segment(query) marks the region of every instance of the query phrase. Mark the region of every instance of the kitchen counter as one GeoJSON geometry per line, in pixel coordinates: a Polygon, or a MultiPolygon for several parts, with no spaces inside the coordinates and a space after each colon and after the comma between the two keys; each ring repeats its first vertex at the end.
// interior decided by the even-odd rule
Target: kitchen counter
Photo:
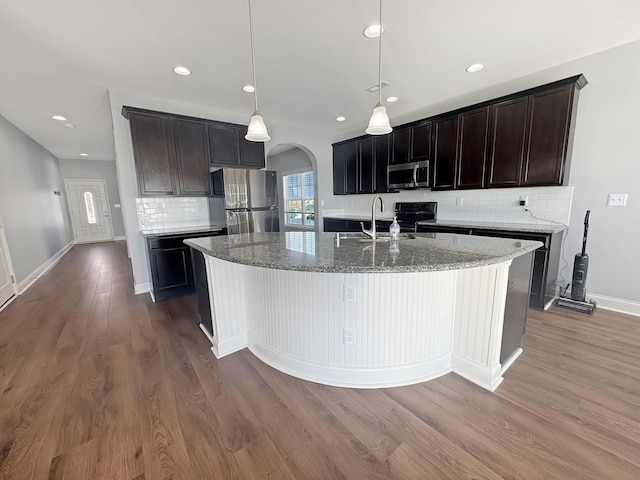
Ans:
{"type": "Polygon", "coordinates": [[[337,245],[335,235],[310,232],[259,233],[184,240],[187,245],[203,253],[209,297],[208,320],[202,320],[201,328],[211,342],[214,355],[219,358],[246,347],[268,365],[293,376],[322,384],[354,388],[377,388],[413,384],[429,380],[453,371],[492,392],[503,380],[502,374],[521,352],[520,340],[524,330],[531,277],[532,253],[541,242],[430,233],[401,238],[397,246],[387,242],[361,242],[358,235],[344,236],[337,245]]]}
{"type": "Polygon", "coordinates": [[[341,234],[340,243],[336,243],[336,235],[331,233],[299,232],[257,233],[216,237],[208,237],[186,240],[186,244],[212,257],[231,262],[273,269],[331,273],[381,273],[422,272],[465,269],[505,262],[543,246],[540,242],[532,241],[457,235],[442,233],[430,233],[403,235],[396,244],[388,241],[372,242],[359,234],[341,234]]]}
{"type": "Polygon", "coordinates": [[[227,227],[225,224],[211,224],[213,225],[189,226],[185,226],[157,227],[144,229],[140,231],[145,238],[151,237],[170,236],[168,235],[197,234],[211,232],[220,232],[227,227]]]}
{"type": "Polygon", "coordinates": [[[554,233],[561,232],[567,229],[567,226],[559,223],[541,224],[529,224],[517,223],[495,222],[469,221],[454,220],[434,220],[430,221],[422,221],[416,222],[416,225],[429,225],[447,227],[456,227],[480,229],[493,230],[497,230],[533,233],[554,233]]]}

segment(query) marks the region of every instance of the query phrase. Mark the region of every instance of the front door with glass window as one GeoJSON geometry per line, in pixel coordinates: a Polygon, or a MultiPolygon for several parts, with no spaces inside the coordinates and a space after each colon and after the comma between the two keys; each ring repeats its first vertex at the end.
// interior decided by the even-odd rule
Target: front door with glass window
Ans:
{"type": "Polygon", "coordinates": [[[106,182],[102,180],[65,180],[68,197],[68,200],[76,243],[83,243],[113,240],[112,230],[106,186],[106,182]]]}

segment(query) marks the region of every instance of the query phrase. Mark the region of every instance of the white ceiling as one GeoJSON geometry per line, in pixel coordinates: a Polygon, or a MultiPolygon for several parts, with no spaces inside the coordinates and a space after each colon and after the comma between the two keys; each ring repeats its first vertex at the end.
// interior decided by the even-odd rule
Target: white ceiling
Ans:
{"type": "MultiPolygon", "coordinates": [[[[251,68],[247,2],[242,0],[0,0],[0,113],[60,158],[78,158],[79,152],[88,152],[91,159],[114,159],[108,92],[110,88],[246,114],[247,122],[253,110],[253,99],[240,88],[251,81],[251,68]],[[49,117],[60,113],[77,127],[71,131],[49,117]],[[193,75],[181,78],[171,71],[178,64],[191,68],[193,75]]],[[[382,93],[399,97],[401,101],[387,106],[391,121],[399,116],[570,60],[640,39],[640,2],[636,0],[527,0],[383,0],[383,80],[392,83],[382,93]],[[488,67],[476,74],[465,73],[466,66],[479,61],[488,67]]],[[[252,0],[260,110],[268,125],[270,120],[302,123],[343,132],[365,127],[377,97],[364,89],[377,83],[377,41],[364,38],[361,32],[366,25],[377,22],[378,0],[252,0]],[[336,123],[337,115],[347,116],[347,122],[336,123]]]]}

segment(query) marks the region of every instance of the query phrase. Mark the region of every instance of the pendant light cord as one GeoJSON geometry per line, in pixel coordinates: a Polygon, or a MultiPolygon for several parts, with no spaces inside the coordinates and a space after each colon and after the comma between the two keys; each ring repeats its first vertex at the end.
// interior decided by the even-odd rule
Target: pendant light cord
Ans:
{"type": "Polygon", "coordinates": [[[383,30],[382,23],[382,0],[379,0],[379,53],[378,57],[379,71],[379,85],[378,83],[379,91],[379,103],[381,103],[381,92],[382,88],[381,75],[381,47],[383,30]]]}
{"type": "Polygon", "coordinates": [[[253,30],[252,17],[251,4],[251,0],[248,0],[249,15],[250,29],[250,43],[251,47],[252,67],[253,80],[254,92],[254,99],[255,111],[258,112],[257,93],[257,86],[256,75],[255,60],[254,47],[253,30]]]}

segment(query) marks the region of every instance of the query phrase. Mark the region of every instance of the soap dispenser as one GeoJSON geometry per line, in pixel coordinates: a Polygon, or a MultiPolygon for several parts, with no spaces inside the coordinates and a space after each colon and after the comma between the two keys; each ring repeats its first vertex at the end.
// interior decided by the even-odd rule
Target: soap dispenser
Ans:
{"type": "Polygon", "coordinates": [[[395,216],[394,215],[393,221],[389,228],[390,239],[393,241],[394,240],[398,240],[399,238],[400,231],[400,227],[397,221],[397,217],[395,216]]]}

